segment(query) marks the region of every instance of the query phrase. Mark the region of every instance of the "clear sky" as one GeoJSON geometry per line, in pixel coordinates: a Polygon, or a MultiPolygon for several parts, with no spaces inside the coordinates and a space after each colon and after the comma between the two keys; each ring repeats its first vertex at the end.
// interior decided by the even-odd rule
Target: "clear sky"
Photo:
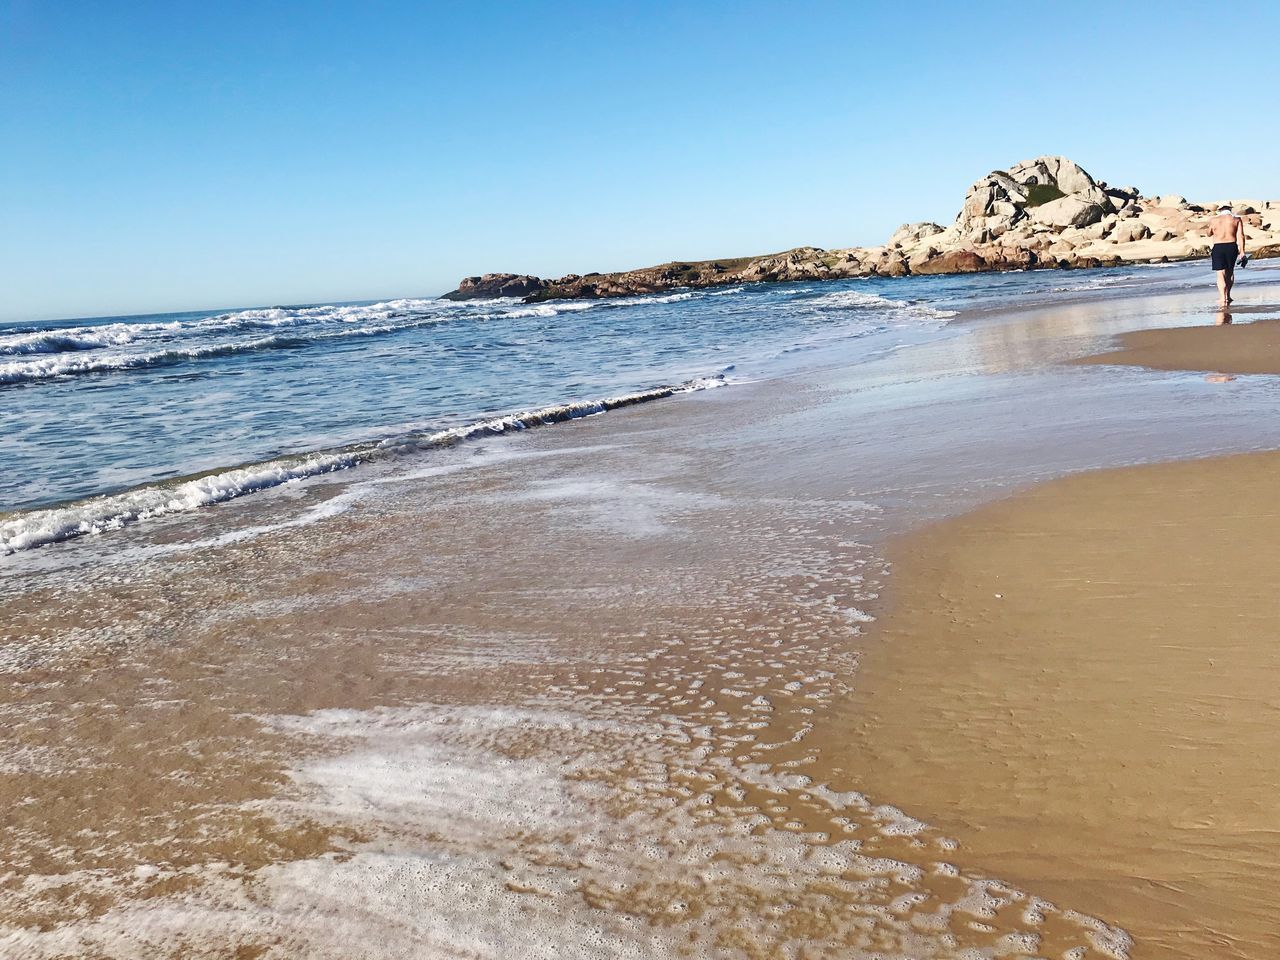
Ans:
{"type": "Polygon", "coordinates": [[[954,218],[968,184],[992,169],[1047,152],[1068,155],[1102,180],[1197,197],[1280,197],[1280,142],[1273,105],[1280,90],[1280,3],[693,2],[671,3],[184,2],[0,0],[0,320],[439,294],[468,274],[502,270],[547,276],[778,250],[803,244],[832,247],[881,242],[902,221],[954,218]]]}

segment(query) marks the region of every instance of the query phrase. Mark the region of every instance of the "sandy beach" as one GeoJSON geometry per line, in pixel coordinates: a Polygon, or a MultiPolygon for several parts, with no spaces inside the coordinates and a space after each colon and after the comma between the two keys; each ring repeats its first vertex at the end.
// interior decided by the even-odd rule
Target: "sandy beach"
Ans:
{"type": "Polygon", "coordinates": [[[1214,318],[1215,325],[1134,331],[1119,336],[1119,349],[1078,359],[1079,364],[1111,364],[1132,365],[1171,371],[1200,371],[1240,375],[1261,374],[1280,375],[1280,321],[1275,320],[1273,307],[1234,308],[1230,313],[1216,312],[1214,318]]]}
{"type": "MultiPolygon", "coordinates": [[[[992,312],[850,365],[835,347],[775,376],[284,487],[184,518],[38,550],[0,579],[8,759],[0,786],[10,818],[0,890],[0,953],[21,957],[818,956],[1118,958],[1270,955],[1268,878],[1280,864],[1267,801],[1271,663],[1269,455],[1216,456],[1270,446],[1273,390],[1266,377],[1221,384],[1130,367],[1065,365],[1129,330],[1213,322],[1204,295],[1159,285],[992,312]]],[[[1260,312],[1277,299],[1272,285],[1242,291],[1260,312]]]]}
{"type": "Polygon", "coordinates": [[[973,861],[1059,900],[1123,920],[1136,942],[1134,957],[1270,957],[1280,945],[1269,881],[1280,858],[1272,796],[1280,773],[1270,748],[1278,704],[1274,680],[1280,661],[1274,641],[1279,606],[1270,585],[1280,554],[1274,491],[1280,456],[1268,453],[1086,473],[1049,483],[896,543],[893,610],[862,662],[846,741],[851,768],[870,771],[867,786],[920,800],[919,816],[961,836],[973,861]]]}

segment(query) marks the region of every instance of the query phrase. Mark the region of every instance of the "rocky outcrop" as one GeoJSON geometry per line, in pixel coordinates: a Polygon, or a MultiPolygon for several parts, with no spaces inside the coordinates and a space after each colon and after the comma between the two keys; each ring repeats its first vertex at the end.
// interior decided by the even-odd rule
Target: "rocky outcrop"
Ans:
{"type": "MultiPolygon", "coordinates": [[[[1178,194],[1144,197],[1136,187],[1114,187],[1097,180],[1076,163],[1064,157],[1042,156],[987,175],[970,186],[958,215],[948,227],[930,221],[902,225],[880,246],[834,250],[804,247],[765,256],[694,262],[676,262],[616,273],[571,274],[552,281],[509,273],[466,278],[448,299],[519,296],[528,301],[564,298],[602,298],[740,283],[834,279],[848,277],[925,275],[1040,268],[1084,268],[1125,263],[1170,261],[1206,256],[1209,244],[1204,224],[1220,203],[1195,204],[1178,194]]],[[[1233,205],[1245,221],[1252,256],[1280,256],[1280,201],[1236,200],[1233,205]]]]}
{"type": "Polygon", "coordinates": [[[518,275],[506,273],[491,273],[480,276],[463,278],[457,289],[444,295],[444,299],[457,300],[482,299],[506,297],[525,297],[536,293],[546,286],[547,281],[528,275],[518,275]]]}
{"type": "Polygon", "coordinates": [[[1060,228],[1089,226],[1115,210],[1112,198],[1078,164],[1061,157],[1042,157],[1018,164],[1006,171],[995,171],[978,181],[970,188],[956,223],[957,231],[964,239],[974,243],[985,243],[1004,236],[1019,225],[1027,222],[1060,228]]]}

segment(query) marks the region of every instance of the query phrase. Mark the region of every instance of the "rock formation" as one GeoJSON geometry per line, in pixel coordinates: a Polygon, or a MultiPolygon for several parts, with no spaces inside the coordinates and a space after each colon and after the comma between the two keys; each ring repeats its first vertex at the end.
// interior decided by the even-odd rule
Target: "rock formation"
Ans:
{"type": "MultiPolygon", "coordinates": [[[[1072,268],[1181,260],[1207,256],[1209,241],[1203,224],[1220,203],[1194,204],[1176,194],[1145,198],[1136,187],[1113,187],[1095,179],[1079,165],[1063,157],[1043,156],[989,174],[970,186],[958,215],[948,227],[928,221],[900,226],[882,246],[834,250],[806,247],[764,256],[696,262],[676,262],[616,273],[573,274],[553,280],[513,274],[488,274],[464,279],[446,298],[520,297],[527,301],[566,298],[604,298],[748,282],[963,273],[1038,268],[1072,268]]],[[[1280,201],[1234,200],[1235,212],[1244,218],[1251,256],[1280,256],[1280,201]]]]}
{"type": "Polygon", "coordinates": [[[538,292],[547,285],[547,281],[528,275],[518,275],[506,273],[492,273],[463,279],[456,290],[444,295],[444,299],[457,300],[509,297],[524,297],[538,292]]]}

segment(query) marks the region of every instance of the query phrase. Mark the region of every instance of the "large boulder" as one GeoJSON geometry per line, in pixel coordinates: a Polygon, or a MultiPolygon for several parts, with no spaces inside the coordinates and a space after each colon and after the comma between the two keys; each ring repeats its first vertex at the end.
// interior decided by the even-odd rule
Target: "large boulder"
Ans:
{"type": "Polygon", "coordinates": [[[988,269],[988,263],[983,257],[971,250],[960,249],[942,252],[918,264],[913,262],[911,266],[912,272],[918,274],[948,274],[981,272],[988,269]]]}
{"type": "Polygon", "coordinates": [[[758,258],[741,271],[742,278],[749,280],[790,280],[821,279],[830,277],[833,271],[827,260],[834,262],[840,257],[828,255],[824,249],[810,247],[802,247],[780,254],[758,258]]]}
{"type": "Polygon", "coordinates": [[[1128,187],[1117,187],[1108,185],[1105,189],[1106,194],[1110,197],[1115,204],[1119,206],[1128,201],[1136,201],[1140,196],[1140,192],[1138,188],[1130,186],[1128,187]]]}
{"type": "Polygon", "coordinates": [[[1039,265],[1039,257],[1035,252],[1023,246],[1009,246],[1004,244],[983,249],[981,254],[987,269],[997,271],[1029,269],[1039,265]]]}
{"type": "Polygon", "coordinates": [[[1150,228],[1139,220],[1134,219],[1125,221],[1118,224],[1111,234],[1109,239],[1115,243],[1127,243],[1149,238],[1152,232],[1150,228]]]}
{"type": "Polygon", "coordinates": [[[457,289],[444,295],[443,299],[459,301],[475,299],[485,299],[509,297],[524,297],[538,292],[549,285],[547,281],[528,275],[518,275],[507,273],[491,273],[486,275],[463,278],[457,289]]]}
{"type": "Polygon", "coordinates": [[[1113,214],[1109,214],[1100,221],[1092,225],[1080,229],[1080,233],[1084,238],[1092,240],[1099,240],[1105,238],[1114,228],[1118,218],[1113,214]]]}
{"type": "Polygon", "coordinates": [[[1089,226],[1102,220],[1110,210],[1110,205],[1100,203],[1082,196],[1074,195],[1066,195],[1031,208],[1027,214],[1036,222],[1060,228],[1089,226]]]}
{"type": "Polygon", "coordinates": [[[874,272],[881,276],[896,277],[907,276],[911,272],[907,263],[900,255],[893,253],[888,253],[873,265],[874,272]]]}
{"type": "Polygon", "coordinates": [[[905,223],[897,229],[889,238],[888,247],[898,247],[913,244],[943,232],[944,228],[939,224],[931,222],[905,223]]]}

